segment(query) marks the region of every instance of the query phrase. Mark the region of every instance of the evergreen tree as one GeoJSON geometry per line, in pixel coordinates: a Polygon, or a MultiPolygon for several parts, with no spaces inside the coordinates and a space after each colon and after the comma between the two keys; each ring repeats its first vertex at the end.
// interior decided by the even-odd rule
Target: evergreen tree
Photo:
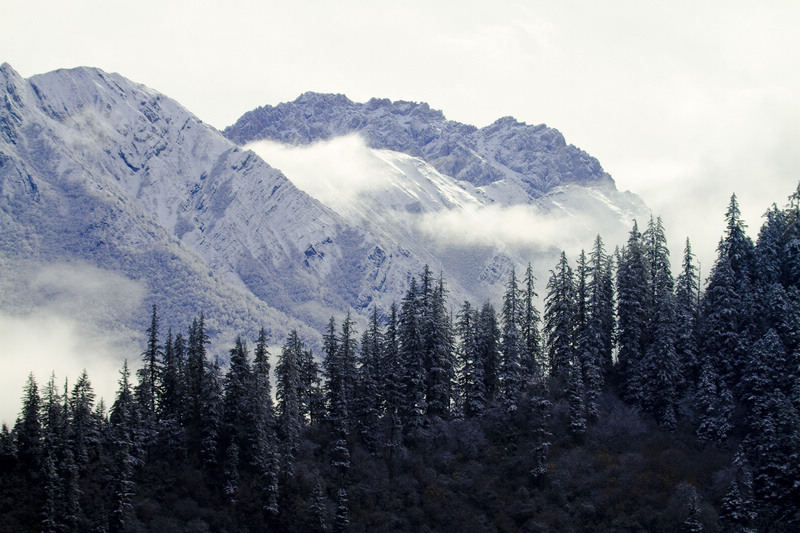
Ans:
{"type": "Polygon", "coordinates": [[[312,499],[308,509],[308,530],[315,533],[322,533],[328,530],[328,523],[326,501],[326,496],[318,476],[316,482],[312,495],[312,499]]]}
{"type": "Polygon", "coordinates": [[[415,431],[421,428],[424,424],[424,417],[427,411],[427,405],[425,399],[425,348],[423,340],[422,319],[423,302],[415,278],[411,278],[410,285],[401,305],[398,335],[400,343],[400,358],[402,363],[400,379],[403,385],[403,391],[401,398],[400,418],[406,430],[415,431]]]}
{"type": "MultiPolygon", "coordinates": [[[[454,376],[452,327],[446,307],[446,291],[442,276],[431,290],[423,315],[427,320],[423,323],[423,329],[425,352],[425,375],[427,412],[429,416],[447,417],[450,411],[454,376]]],[[[427,283],[424,277],[430,273],[426,269],[423,275],[423,286],[427,283]]]]}
{"type": "Polygon", "coordinates": [[[617,276],[618,351],[617,374],[624,398],[640,404],[643,384],[636,370],[644,356],[648,340],[646,328],[651,290],[649,286],[650,270],[638,225],[634,222],[627,244],[621,251],[617,276]]]}
{"type": "Polygon", "coordinates": [[[43,489],[43,495],[41,531],[45,533],[55,533],[61,530],[62,526],[60,519],[59,509],[61,482],[54,463],[52,452],[48,451],[45,456],[41,468],[41,482],[43,489]]]}
{"type": "Polygon", "coordinates": [[[210,342],[205,329],[204,314],[193,320],[189,333],[186,364],[184,368],[184,390],[185,396],[181,401],[184,412],[182,418],[188,429],[190,442],[199,442],[202,429],[202,419],[204,415],[203,397],[207,379],[207,364],[206,345],[210,342]]]}
{"type": "Polygon", "coordinates": [[[760,398],[753,407],[752,428],[745,440],[745,446],[753,473],[753,492],[766,521],[776,530],[795,530],[800,520],[797,503],[800,498],[800,486],[797,482],[800,477],[800,415],[795,407],[783,392],[776,388],[771,393],[760,398]]]}
{"type": "Polygon", "coordinates": [[[682,269],[675,283],[675,349],[681,371],[682,385],[694,383],[699,373],[699,364],[697,350],[696,330],[699,310],[699,279],[698,270],[694,263],[694,257],[689,239],[687,237],[683,256],[682,269]]]}
{"type": "Polygon", "coordinates": [[[149,420],[155,420],[156,411],[156,399],[159,394],[157,390],[161,369],[162,348],[158,341],[158,320],[156,304],[153,304],[150,325],[147,330],[148,339],[146,351],[142,353],[143,365],[138,373],[139,377],[139,384],[136,391],[139,402],[142,408],[145,418],[149,420]]]}
{"type": "Polygon", "coordinates": [[[333,531],[337,533],[343,532],[347,530],[350,524],[349,511],[349,504],[346,490],[342,487],[338,490],[337,503],[335,519],[333,531]]]}
{"type": "Polygon", "coordinates": [[[53,452],[55,459],[63,456],[64,449],[67,433],[68,411],[65,409],[64,400],[58,390],[55,380],[55,375],[52,374],[42,394],[41,416],[42,438],[42,445],[48,451],[53,452]]]}
{"type": "Polygon", "coordinates": [[[733,463],[736,469],[728,490],[722,501],[720,509],[720,519],[725,530],[740,533],[755,533],[753,526],[754,521],[757,517],[755,510],[753,498],[752,475],[745,454],[740,450],[734,458],[733,463]]]}
{"type": "Polygon", "coordinates": [[[505,408],[509,413],[517,410],[520,396],[525,386],[525,374],[522,363],[522,354],[525,349],[521,327],[523,309],[521,292],[518,286],[515,272],[512,267],[506,287],[501,314],[501,329],[502,333],[501,342],[501,374],[500,378],[501,396],[505,408]]]}
{"type": "Polygon", "coordinates": [[[733,389],[740,380],[747,348],[751,341],[752,329],[752,286],[753,244],[745,232],[745,225],[742,220],[735,194],[733,195],[726,216],[726,233],[718,247],[718,255],[712,271],[702,304],[702,318],[699,326],[703,357],[710,358],[726,382],[729,388],[733,389]]]}
{"type": "Polygon", "coordinates": [[[223,378],[219,359],[215,357],[213,361],[206,362],[206,369],[204,373],[201,401],[202,410],[201,419],[201,431],[200,454],[202,461],[207,467],[212,468],[218,465],[220,448],[220,432],[223,422],[222,418],[224,406],[223,389],[223,378]]]}
{"type": "Polygon", "coordinates": [[[574,274],[575,302],[575,321],[576,341],[577,343],[581,332],[586,328],[588,321],[588,299],[589,295],[587,282],[588,274],[588,269],[585,251],[582,249],[578,257],[574,274]]]}
{"type": "Polygon", "coordinates": [[[28,473],[37,473],[43,460],[42,447],[41,402],[36,381],[32,372],[28,377],[24,390],[22,401],[22,410],[14,429],[16,436],[16,446],[18,458],[28,473]]]}
{"type": "Polygon", "coordinates": [[[109,418],[112,428],[113,441],[116,447],[125,443],[130,451],[135,450],[138,446],[140,427],[139,413],[130,382],[130,372],[126,359],[120,372],[119,388],[111,408],[109,418]]]}
{"type": "Polygon", "coordinates": [[[272,400],[270,377],[270,367],[267,335],[265,329],[261,327],[256,343],[252,368],[252,379],[249,400],[248,418],[251,429],[249,447],[252,451],[250,463],[255,472],[263,503],[264,510],[271,515],[276,515],[278,511],[278,489],[279,461],[275,428],[274,406],[272,400]]]}
{"type": "Polygon", "coordinates": [[[596,364],[600,371],[600,378],[609,373],[613,364],[612,356],[614,341],[615,320],[614,313],[614,286],[612,274],[612,258],[606,254],[601,236],[597,235],[589,258],[588,299],[587,307],[588,321],[588,339],[591,351],[596,353],[597,360],[596,364]]]}
{"type": "Polygon", "coordinates": [[[76,462],[72,444],[71,413],[68,381],[65,379],[62,397],[64,403],[63,410],[66,421],[65,447],[60,466],[62,480],[63,508],[63,521],[67,531],[78,531],[83,514],[80,501],[82,493],[79,483],[80,473],[76,462]]]}
{"type": "Polygon", "coordinates": [[[93,410],[95,394],[85,369],[74,385],[70,399],[70,433],[74,456],[79,469],[84,470],[97,454],[99,445],[99,422],[93,410]]]}
{"type": "MultiPolygon", "coordinates": [[[[748,422],[754,421],[752,417],[755,413],[755,405],[771,394],[776,386],[787,385],[786,379],[786,353],[778,335],[774,329],[769,329],[766,334],[753,344],[747,352],[742,379],[739,385],[740,395],[742,400],[749,410],[748,422]]],[[[781,387],[785,392],[789,387],[781,387]]]]}
{"type": "Polygon", "coordinates": [[[142,462],[141,438],[142,440],[140,410],[149,408],[139,404],[134,396],[130,381],[130,372],[126,359],[120,372],[119,388],[110,412],[111,434],[111,441],[113,445],[114,476],[112,486],[112,500],[111,515],[109,519],[109,530],[123,532],[133,512],[133,499],[135,488],[134,474],[136,466],[142,462]]]}
{"type": "Polygon", "coordinates": [[[381,411],[381,398],[378,388],[381,379],[380,366],[383,349],[382,334],[378,315],[377,307],[373,307],[368,327],[363,333],[360,345],[358,377],[354,402],[359,433],[363,441],[374,451],[376,443],[378,422],[381,411]]]}
{"type": "Polygon", "coordinates": [[[223,491],[229,503],[236,504],[239,488],[239,448],[236,442],[232,441],[227,448],[225,457],[224,478],[223,491]]]}
{"type": "Polygon", "coordinates": [[[317,424],[325,418],[326,411],[325,402],[325,396],[322,384],[322,378],[320,370],[320,366],[313,355],[312,351],[305,348],[301,354],[300,365],[300,371],[301,389],[300,402],[302,418],[309,424],[317,424]]]}
{"type": "Polygon", "coordinates": [[[465,301],[458,316],[457,329],[461,347],[460,352],[462,363],[461,388],[463,392],[463,407],[464,415],[468,417],[479,417],[483,415],[487,403],[486,386],[483,365],[483,359],[479,350],[477,323],[479,319],[478,315],[472,308],[469,302],[465,301]]]}
{"type": "Polygon", "coordinates": [[[398,378],[403,368],[400,351],[399,326],[399,321],[397,305],[393,303],[391,307],[387,325],[383,339],[382,352],[380,370],[381,368],[379,391],[383,398],[384,409],[390,416],[397,416],[400,411],[403,390],[402,383],[398,378]]]}
{"type": "Polygon", "coordinates": [[[538,296],[535,290],[535,280],[531,264],[528,263],[523,281],[522,306],[522,315],[521,332],[524,349],[521,357],[523,373],[525,382],[529,383],[534,380],[539,381],[544,377],[544,371],[541,352],[540,317],[535,302],[538,296]]]}
{"type": "Polygon", "coordinates": [[[330,406],[335,402],[339,403],[337,397],[343,390],[343,385],[341,382],[341,363],[338,358],[340,354],[338,342],[339,340],[335,318],[331,317],[322,338],[323,340],[323,364],[325,407],[325,417],[329,420],[333,418],[341,417],[340,413],[331,413],[330,406]]]}
{"type": "Polygon", "coordinates": [[[699,501],[696,490],[692,487],[690,491],[689,500],[689,513],[683,524],[683,530],[687,533],[698,533],[703,531],[703,526],[701,521],[699,501]]]}
{"type": "Polygon", "coordinates": [[[702,440],[721,443],[725,441],[732,428],[733,398],[724,381],[720,379],[713,366],[707,360],[702,367],[695,397],[695,401],[698,411],[698,426],[696,432],[697,436],[702,440]]]}
{"type": "Polygon", "coordinates": [[[304,348],[299,338],[296,330],[292,330],[288,336],[282,348],[276,367],[277,406],[279,421],[279,434],[282,445],[283,468],[280,470],[288,476],[292,476],[294,471],[294,461],[299,447],[301,431],[304,425],[300,404],[301,389],[300,362],[304,348]]]}
{"type": "Polygon", "coordinates": [[[575,348],[576,298],[572,270],[569,266],[565,253],[562,252],[560,260],[555,270],[550,270],[551,274],[547,286],[548,293],[545,300],[545,308],[544,319],[548,350],[548,357],[551,375],[557,378],[567,380],[575,348]]]}
{"type": "Polygon", "coordinates": [[[569,430],[573,437],[580,439],[583,437],[586,431],[586,421],[584,397],[584,386],[580,364],[573,364],[568,370],[567,393],[569,408],[569,430]]]}
{"type": "Polygon", "coordinates": [[[0,470],[11,471],[14,466],[16,466],[17,456],[17,448],[15,440],[16,432],[14,431],[10,431],[7,424],[3,423],[0,432],[0,464],[3,468],[0,470]]]}
{"type": "Polygon", "coordinates": [[[182,378],[185,353],[185,347],[183,337],[179,334],[173,338],[171,328],[168,333],[164,349],[163,367],[160,381],[160,385],[157,389],[158,393],[159,419],[173,425],[177,425],[182,413],[184,393],[184,382],[182,378]]]}
{"type": "Polygon", "coordinates": [[[491,303],[485,302],[477,316],[475,340],[477,359],[479,359],[484,379],[483,393],[485,397],[486,405],[490,404],[498,397],[500,386],[500,374],[501,360],[499,347],[501,334],[495,309],[491,303]]]}
{"type": "Polygon", "coordinates": [[[385,444],[389,461],[390,473],[394,465],[394,461],[402,442],[403,429],[401,415],[403,411],[404,404],[403,400],[404,384],[401,378],[403,374],[403,363],[400,346],[398,306],[393,302],[390,309],[389,317],[384,336],[381,371],[381,390],[384,398],[385,410],[387,415],[388,433],[385,444]]]}
{"type": "Polygon", "coordinates": [[[248,359],[248,351],[245,343],[240,337],[236,337],[235,346],[230,351],[230,359],[229,368],[224,380],[224,393],[223,418],[229,443],[236,443],[237,459],[240,454],[245,462],[249,462],[256,454],[254,449],[250,447],[254,433],[250,412],[252,408],[252,373],[248,359]]]}
{"type": "Polygon", "coordinates": [[[349,313],[342,323],[341,332],[338,338],[334,337],[335,322],[332,317],[329,326],[328,333],[324,339],[326,354],[324,365],[326,376],[327,415],[334,428],[345,437],[350,433],[352,413],[354,409],[353,398],[355,390],[357,370],[356,363],[357,346],[354,336],[352,320],[349,313]]]}
{"type": "Polygon", "coordinates": [[[640,364],[631,366],[632,381],[639,391],[640,406],[655,416],[657,421],[665,428],[674,429],[677,423],[676,416],[678,397],[678,389],[681,379],[681,371],[675,347],[675,308],[673,282],[669,260],[669,253],[660,216],[655,223],[651,220],[647,233],[647,252],[651,275],[649,282],[650,291],[649,313],[647,319],[647,345],[640,364]]]}

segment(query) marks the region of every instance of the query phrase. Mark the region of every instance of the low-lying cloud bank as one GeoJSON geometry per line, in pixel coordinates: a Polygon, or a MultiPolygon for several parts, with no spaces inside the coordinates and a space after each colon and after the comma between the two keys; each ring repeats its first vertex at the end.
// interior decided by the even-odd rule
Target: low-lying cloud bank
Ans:
{"type": "MultiPolygon", "coordinates": [[[[118,342],[112,338],[86,338],[81,324],[62,316],[45,312],[23,317],[13,316],[0,311],[0,336],[3,340],[0,350],[0,357],[4,370],[0,376],[0,422],[12,426],[21,409],[23,392],[29,374],[33,373],[41,394],[52,373],[61,392],[66,378],[70,389],[82,371],[86,369],[98,400],[103,397],[107,408],[113,402],[117,383],[118,373],[124,357],[118,342]]],[[[133,358],[132,367],[138,364],[135,352],[126,355],[133,358]]]]}
{"type": "Polygon", "coordinates": [[[13,425],[21,407],[23,388],[31,372],[35,377],[41,392],[53,372],[60,387],[68,380],[71,386],[83,370],[87,371],[98,399],[102,397],[108,407],[113,402],[120,367],[125,358],[129,359],[132,367],[137,366],[139,357],[136,340],[144,333],[129,331],[119,326],[132,316],[140,316],[146,290],[141,284],[118,274],[82,263],[54,263],[24,271],[24,265],[13,265],[15,283],[4,296],[0,313],[0,363],[4,369],[0,376],[0,423],[13,425]]]}
{"type": "Polygon", "coordinates": [[[543,213],[531,205],[499,206],[490,206],[470,206],[420,215],[416,225],[420,231],[443,245],[459,247],[484,246],[500,246],[545,249],[556,246],[569,249],[591,241],[594,236],[593,230],[582,217],[563,213],[543,213]]]}
{"type": "MultiPolygon", "coordinates": [[[[601,209],[600,203],[585,203],[586,211],[570,206],[562,207],[554,203],[554,207],[546,209],[531,205],[498,206],[465,206],[460,208],[420,215],[417,221],[417,229],[443,246],[458,247],[484,246],[530,253],[562,251],[575,258],[581,249],[591,249],[597,234],[601,236],[611,251],[615,245],[623,243],[632,223],[625,217],[614,218],[593,216],[593,210],[601,209]]],[[[640,224],[648,222],[640,219],[640,224]]]]}
{"type": "Polygon", "coordinates": [[[291,179],[294,185],[325,205],[339,212],[348,208],[353,199],[363,192],[380,189],[386,185],[382,177],[386,176],[388,164],[367,147],[362,137],[357,134],[351,134],[326,141],[322,141],[303,146],[294,146],[266,140],[256,141],[244,147],[253,151],[272,166],[280,170],[291,179]]]}

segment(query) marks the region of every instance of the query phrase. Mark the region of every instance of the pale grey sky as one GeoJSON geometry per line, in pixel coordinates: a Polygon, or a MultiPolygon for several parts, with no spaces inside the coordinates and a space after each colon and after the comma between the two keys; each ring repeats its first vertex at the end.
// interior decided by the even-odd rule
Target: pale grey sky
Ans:
{"type": "Polygon", "coordinates": [[[800,3],[795,1],[496,1],[376,1],[220,2],[207,0],[116,2],[97,0],[77,2],[4,0],[5,29],[0,36],[0,57],[25,76],[60,68],[87,65],[113,71],[165,93],[220,130],[254,107],[291,100],[306,91],[338,92],[360,102],[374,96],[427,102],[451,119],[482,127],[507,114],[530,124],[545,123],[562,131],[567,140],[597,157],[621,188],[637,192],[665,221],[673,248],[689,234],[702,256],[711,257],[722,227],[722,216],[731,192],[737,192],[747,221],[754,231],[760,224],[760,216],[773,200],[781,205],[800,179],[800,3]]]}

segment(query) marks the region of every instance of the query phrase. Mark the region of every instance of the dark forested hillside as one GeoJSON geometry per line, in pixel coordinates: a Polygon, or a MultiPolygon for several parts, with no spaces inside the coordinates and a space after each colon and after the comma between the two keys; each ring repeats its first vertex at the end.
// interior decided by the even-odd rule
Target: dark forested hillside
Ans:
{"type": "Polygon", "coordinates": [[[735,196],[731,198],[717,259],[706,283],[702,285],[689,242],[674,274],[661,219],[651,219],[642,230],[635,223],[623,248],[610,253],[600,237],[571,264],[564,253],[546,281],[543,314],[537,308],[536,282],[530,268],[520,276],[512,270],[501,302],[448,303],[446,281],[426,268],[409,283],[405,296],[384,318],[375,310],[363,332],[356,331],[352,317],[331,318],[323,340],[323,353],[317,358],[293,331],[273,359],[263,329],[250,344],[241,336],[229,351],[226,368],[208,350],[204,315],[195,318],[186,332],[164,328],[154,306],[144,352],[134,376],[126,364],[119,372],[117,396],[109,407],[97,403],[85,372],[73,383],[27,381],[17,424],[0,435],[0,531],[797,531],[800,518],[800,188],[784,208],[769,208],[755,243],[747,236],[735,196]]]}

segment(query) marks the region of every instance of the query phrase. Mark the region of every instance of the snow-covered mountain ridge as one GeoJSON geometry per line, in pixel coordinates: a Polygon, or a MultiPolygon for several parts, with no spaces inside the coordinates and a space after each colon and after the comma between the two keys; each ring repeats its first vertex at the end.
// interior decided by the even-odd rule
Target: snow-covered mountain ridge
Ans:
{"type": "Polygon", "coordinates": [[[260,107],[243,115],[236,123],[222,131],[225,136],[241,145],[255,140],[266,139],[297,145],[330,139],[351,133],[359,133],[371,148],[381,148],[400,152],[423,159],[443,174],[480,186],[506,180],[515,182],[531,197],[538,197],[560,185],[575,184],[585,186],[613,186],[613,179],[603,170],[598,161],[573,145],[568,145],[560,132],[544,125],[529,126],[510,117],[504,117],[481,129],[446,119],[441,111],[433,110],[425,103],[373,99],[365,103],[356,103],[341,95],[306,93],[289,103],[260,107]]]}
{"type": "MultiPolygon", "coordinates": [[[[618,192],[595,159],[567,144],[557,131],[504,118],[483,130],[449,121],[426,105],[376,100],[357,105],[343,97],[310,94],[272,109],[268,140],[238,146],[168,97],[120,76],[88,68],[55,71],[24,80],[6,63],[0,69],[0,263],[3,267],[0,309],[23,313],[45,304],[53,289],[37,290],[36,273],[50,266],[112,272],[142,289],[130,308],[137,317],[109,317],[106,326],[124,324],[135,337],[151,303],[159,303],[166,324],[181,328],[186,317],[204,310],[216,332],[244,332],[265,324],[278,342],[292,326],[312,338],[330,315],[352,310],[363,314],[373,304],[384,310],[401,297],[410,276],[419,273],[425,263],[444,275],[454,302],[495,297],[509,269],[533,260],[545,272],[552,265],[553,251],[570,237],[588,247],[593,233],[627,232],[631,218],[646,211],[636,196],[618,192]]],[[[257,128],[248,114],[226,133],[242,144],[257,128]]]]}

